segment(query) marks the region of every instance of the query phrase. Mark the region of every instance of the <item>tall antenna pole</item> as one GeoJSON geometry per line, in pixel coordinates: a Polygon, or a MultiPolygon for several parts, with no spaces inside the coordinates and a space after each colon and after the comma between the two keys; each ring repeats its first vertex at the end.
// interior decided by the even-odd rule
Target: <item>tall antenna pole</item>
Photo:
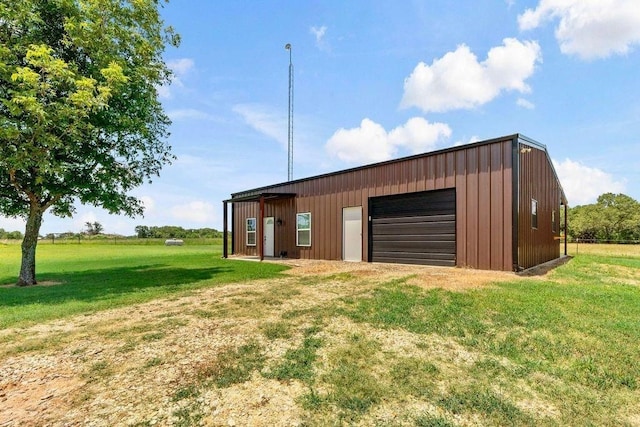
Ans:
{"type": "Polygon", "coordinates": [[[294,94],[293,73],[292,52],[292,48],[291,44],[287,43],[284,48],[289,51],[289,76],[288,109],[288,181],[293,180],[293,108],[294,94]]]}

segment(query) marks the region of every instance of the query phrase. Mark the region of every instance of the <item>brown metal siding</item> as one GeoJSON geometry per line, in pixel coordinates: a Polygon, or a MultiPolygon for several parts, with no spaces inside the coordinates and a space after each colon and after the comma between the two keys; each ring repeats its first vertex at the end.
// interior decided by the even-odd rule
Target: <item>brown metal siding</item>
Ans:
{"type": "Polygon", "coordinates": [[[238,203],[234,205],[233,229],[233,234],[235,253],[240,253],[253,256],[257,254],[257,246],[246,246],[246,240],[247,236],[246,229],[246,219],[253,217],[258,218],[258,206],[254,203],[238,203]]]}
{"type": "MultiPolygon", "coordinates": [[[[409,158],[259,189],[266,192],[297,193],[296,199],[265,202],[265,216],[287,217],[282,226],[276,226],[276,234],[285,233],[286,237],[276,241],[276,254],[283,250],[291,257],[342,260],[342,207],[363,206],[363,248],[368,246],[368,197],[450,188],[456,189],[456,266],[498,270],[511,270],[513,262],[512,251],[512,221],[511,212],[513,184],[511,170],[512,136],[468,147],[409,158]],[[312,212],[312,247],[295,247],[295,212],[312,212]]],[[[235,203],[234,241],[235,253],[255,255],[255,248],[246,248],[243,220],[249,216],[259,217],[259,204],[254,202],[235,203]]],[[[362,254],[369,261],[366,249],[362,254]]]]}
{"type": "Polygon", "coordinates": [[[523,268],[528,268],[560,257],[559,234],[559,217],[561,193],[560,186],[549,160],[547,153],[543,150],[520,143],[518,152],[519,160],[519,191],[518,214],[518,267],[523,268]],[[531,205],[532,198],[538,201],[537,229],[532,227],[531,205]],[[556,214],[555,221],[555,232],[552,231],[552,213],[555,209],[556,214]]]}
{"type": "MultiPolygon", "coordinates": [[[[282,224],[276,223],[275,227],[274,246],[274,251],[277,256],[282,251],[287,251],[287,256],[294,258],[299,258],[297,249],[295,245],[295,222],[294,199],[286,199],[284,200],[269,201],[265,203],[265,217],[273,217],[277,220],[280,219],[282,224]]],[[[234,232],[233,236],[234,242],[235,253],[252,256],[258,255],[258,245],[254,246],[246,246],[246,218],[257,218],[257,231],[256,240],[258,240],[261,232],[262,225],[259,220],[259,203],[244,202],[235,204],[235,210],[233,228],[234,232]]]]}

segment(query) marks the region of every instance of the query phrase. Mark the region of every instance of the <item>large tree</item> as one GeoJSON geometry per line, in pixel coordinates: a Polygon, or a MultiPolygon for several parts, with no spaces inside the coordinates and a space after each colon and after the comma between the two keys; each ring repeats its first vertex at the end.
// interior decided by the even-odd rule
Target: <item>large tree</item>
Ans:
{"type": "Polygon", "coordinates": [[[622,194],[605,193],[599,196],[595,204],[579,206],[570,209],[568,218],[569,222],[569,235],[573,238],[589,240],[616,241],[631,241],[640,239],[640,203],[629,196],[622,194]]]}
{"type": "Polygon", "coordinates": [[[174,158],[167,141],[169,121],[158,99],[157,86],[169,83],[171,74],[162,57],[165,46],[178,46],[179,38],[170,27],[165,27],[160,15],[158,0],[0,0],[0,214],[27,219],[22,247],[22,262],[17,285],[36,284],[35,258],[37,241],[43,216],[48,209],[56,216],[72,216],[76,201],[101,207],[112,213],[122,213],[132,216],[143,213],[142,202],[129,194],[130,190],[149,180],[174,158]]]}

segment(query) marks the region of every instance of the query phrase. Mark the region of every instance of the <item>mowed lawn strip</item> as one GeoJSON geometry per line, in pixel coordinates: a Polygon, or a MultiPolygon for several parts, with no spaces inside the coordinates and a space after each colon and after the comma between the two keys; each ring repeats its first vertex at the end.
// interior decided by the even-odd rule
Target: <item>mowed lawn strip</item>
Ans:
{"type": "Polygon", "coordinates": [[[288,267],[273,264],[224,260],[219,245],[188,245],[182,246],[105,244],[40,244],[37,253],[37,277],[39,284],[33,287],[19,288],[14,285],[20,267],[20,244],[0,245],[0,328],[29,324],[112,308],[135,304],[182,293],[187,291],[229,283],[276,277],[288,267]]]}

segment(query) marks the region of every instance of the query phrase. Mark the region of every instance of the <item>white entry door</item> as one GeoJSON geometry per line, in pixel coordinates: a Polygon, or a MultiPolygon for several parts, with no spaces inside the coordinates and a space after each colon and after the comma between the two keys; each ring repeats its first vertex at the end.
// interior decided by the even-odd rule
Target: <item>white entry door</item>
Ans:
{"type": "Polygon", "coordinates": [[[274,257],[274,217],[264,217],[264,257],[274,257]]]}
{"type": "Polygon", "coordinates": [[[362,261],[362,209],[361,205],[356,207],[351,207],[343,208],[343,259],[346,261],[354,261],[358,262],[362,261]]]}

